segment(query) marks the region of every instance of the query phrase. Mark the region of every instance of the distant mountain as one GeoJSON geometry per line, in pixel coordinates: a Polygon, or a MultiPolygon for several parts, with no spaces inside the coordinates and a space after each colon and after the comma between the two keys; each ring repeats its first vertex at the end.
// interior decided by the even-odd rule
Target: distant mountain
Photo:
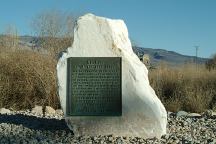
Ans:
{"type": "MultiPolygon", "coordinates": [[[[150,59],[150,63],[154,66],[157,66],[159,63],[164,62],[171,66],[177,66],[182,64],[195,62],[196,58],[195,56],[189,56],[180,54],[173,51],[169,51],[162,49],[145,48],[141,47],[133,47],[133,51],[138,55],[138,57],[142,60],[143,55],[146,54],[148,55],[150,59]]],[[[30,49],[35,48],[39,48],[40,50],[40,45],[39,38],[31,36],[20,36],[20,40],[19,43],[24,46],[29,48],[30,49]]],[[[204,64],[208,59],[206,58],[202,58],[198,57],[196,61],[200,64],[204,64]]],[[[1,38],[1,34],[0,36],[1,38]]]]}
{"type": "MultiPolygon", "coordinates": [[[[149,56],[151,64],[155,65],[155,66],[159,64],[160,62],[164,62],[171,66],[176,66],[181,65],[187,63],[192,63],[196,61],[196,57],[194,56],[189,56],[180,54],[173,51],[169,51],[162,49],[145,48],[141,47],[133,47],[134,52],[137,54],[140,59],[142,59],[143,55],[146,54],[149,56]]],[[[209,59],[205,58],[202,58],[198,57],[197,59],[197,63],[202,64],[203,64],[209,59]]]]}

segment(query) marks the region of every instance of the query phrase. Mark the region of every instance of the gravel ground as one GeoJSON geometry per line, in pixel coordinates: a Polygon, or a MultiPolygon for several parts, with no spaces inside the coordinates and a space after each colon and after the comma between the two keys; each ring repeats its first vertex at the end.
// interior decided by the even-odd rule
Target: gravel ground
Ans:
{"type": "Polygon", "coordinates": [[[42,144],[51,143],[55,144],[60,143],[86,143],[90,144],[99,143],[99,144],[106,143],[115,143],[119,144],[130,143],[168,143],[172,144],[179,143],[209,143],[216,144],[216,119],[215,115],[212,115],[209,111],[205,113],[200,116],[187,116],[183,114],[182,115],[174,113],[168,113],[168,124],[167,128],[168,134],[162,136],[161,141],[155,138],[151,139],[145,139],[137,137],[117,137],[113,135],[97,136],[93,137],[87,136],[74,137],[73,132],[68,129],[64,120],[61,115],[47,115],[44,117],[41,115],[35,115],[28,111],[16,111],[9,114],[0,114],[0,144],[9,143],[11,144],[16,143],[20,143],[24,144],[31,143],[44,143],[42,144]]]}

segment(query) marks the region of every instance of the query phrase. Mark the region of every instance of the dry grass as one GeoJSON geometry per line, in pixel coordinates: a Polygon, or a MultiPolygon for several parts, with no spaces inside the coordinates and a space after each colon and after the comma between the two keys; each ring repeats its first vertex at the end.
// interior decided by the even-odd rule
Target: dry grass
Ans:
{"type": "MultiPolygon", "coordinates": [[[[59,108],[59,101],[57,95],[56,72],[56,60],[50,55],[44,55],[38,52],[19,50],[14,51],[2,49],[0,46],[0,107],[19,109],[33,108],[36,105],[49,105],[55,108],[59,108]]],[[[157,94],[164,104],[167,110],[172,111],[184,110],[194,112],[201,112],[207,109],[211,109],[216,108],[216,70],[208,71],[204,66],[200,66],[197,68],[193,64],[175,68],[170,68],[163,64],[156,69],[149,71],[150,82],[157,94]]]]}
{"type": "Polygon", "coordinates": [[[216,105],[216,70],[209,71],[205,69],[205,67],[201,65],[197,67],[193,64],[189,64],[176,68],[170,68],[165,65],[162,65],[156,69],[149,72],[150,82],[153,88],[155,89],[156,93],[165,105],[166,109],[170,111],[175,111],[182,110],[194,112],[201,112],[207,109],[213,109],[216,105]]]}
{"type": "Polygon", "coordinates": [[[13,52],[5,51],[1,51],[0,54],[0,107],[19,109],[31,108],[37,104],[40,105],[50,105],[56,108],[60,105],[57,97],[56,78],[56,61],[50,56],[30,51],[17,51],[13,52]]]}

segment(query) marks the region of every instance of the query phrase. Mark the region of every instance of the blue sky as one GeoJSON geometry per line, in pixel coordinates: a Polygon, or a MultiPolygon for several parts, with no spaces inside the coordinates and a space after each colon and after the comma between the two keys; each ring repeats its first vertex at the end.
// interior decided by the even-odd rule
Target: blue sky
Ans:
{"type": "Polygon", "coordinates": [[[101,16],[118,19],[123,19],[125,22],[128,28],[130,38],[140,46],[154,48],[159,48],[178,52],[182,54],[191,55],[195,55],[195,44],[200,46],[198,53],[198,56],[205,57],[209,57],[216,52],[216,0],[140,0],[1,0],[0,9],[0,33],[4,32],[5,27],[9,24],[14,25],[18,28],[19,34],[24,35],[31,35],[30,23],[32,18],[40,12],[53,9],[60,10],[64,12],[71,12],[77,15],[88,13],[92,13],[101,16]]]}

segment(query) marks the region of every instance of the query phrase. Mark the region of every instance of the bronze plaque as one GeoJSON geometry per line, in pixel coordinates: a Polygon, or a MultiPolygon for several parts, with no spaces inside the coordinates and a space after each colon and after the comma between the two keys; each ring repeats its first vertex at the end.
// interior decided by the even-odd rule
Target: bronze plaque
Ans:
{"type": "Polygon", "coordinates": [[[66,111],[66,115],[69,116],[122,116],[122,91],[121,80],[122,74],[121,57],[71,57],[67,59],[67,88],[66,111]]]}

